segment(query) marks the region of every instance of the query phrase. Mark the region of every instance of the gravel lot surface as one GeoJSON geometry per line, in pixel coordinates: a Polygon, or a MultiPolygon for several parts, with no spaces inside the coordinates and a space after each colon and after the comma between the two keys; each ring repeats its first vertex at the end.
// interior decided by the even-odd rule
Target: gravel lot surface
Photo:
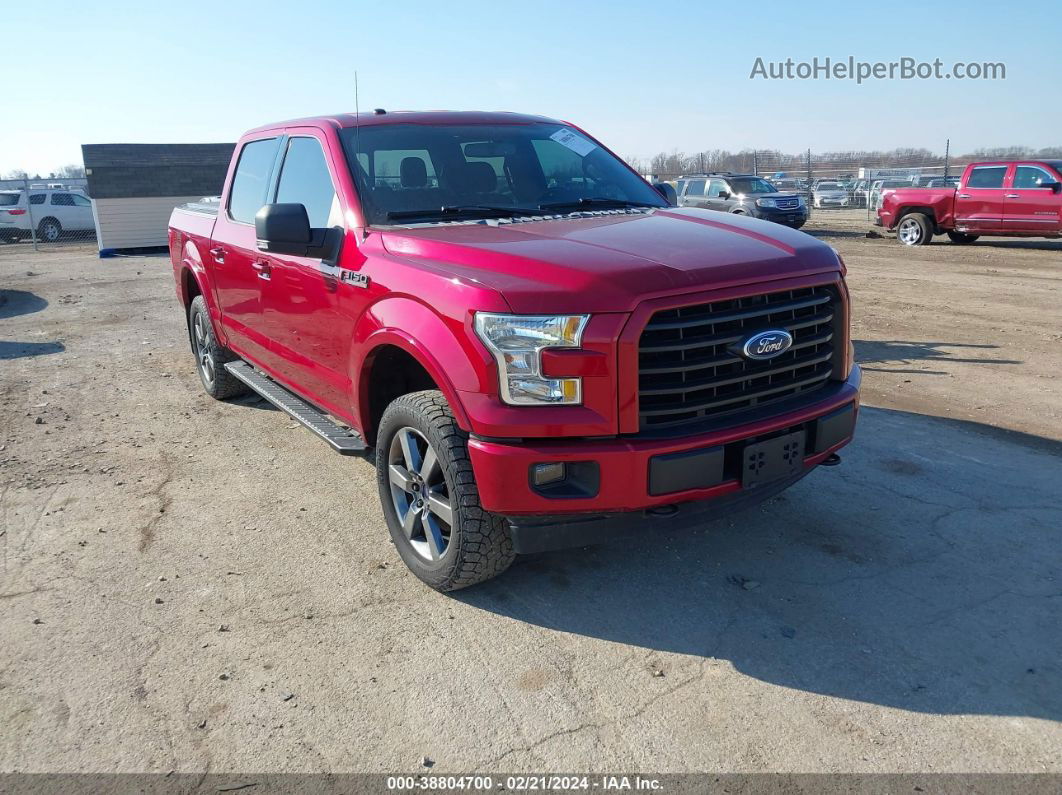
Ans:
{"type": "Polygon", "coordinates": [[[771,503],[687,535],[653,529],[635,543],[524,558],[501,579],[451,596],[431,592],[405,571],[387,538],[368,461],[338,457],[285,416],[252,399],[215,403],[199,389],[166,257],[97,258],[90,248],[38,254],[0,245],[0,545],[0,771],[330,771],[421,772],[428,756],[434,771],[1062,771],[1062,400],[1060,396],[1062,243],[997,241],[907,249],[888,239],[864,239],[865,224],[816,217],[808,229],[838,247],[848,264],[867,408],[841,467],[820,470],[771,503]]]}

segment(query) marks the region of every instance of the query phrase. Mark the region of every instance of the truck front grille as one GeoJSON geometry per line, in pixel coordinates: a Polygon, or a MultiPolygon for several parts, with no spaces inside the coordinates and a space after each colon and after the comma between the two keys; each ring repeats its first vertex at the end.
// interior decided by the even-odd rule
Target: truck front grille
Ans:
{"type": "Polygon", "coordinates": [[[641,430],[669,429],[747,410],[827,388],[835,369],[840,372],[843,340],[842,317],[839,295],[832,286],[817,286],[657,311],[641,334],[639,350],[639,409],[641,430]],[[783,328],[793,336],[792,348],[770,360],[747,360],[738,353],[743,342],[756,332],[783,328]]]}

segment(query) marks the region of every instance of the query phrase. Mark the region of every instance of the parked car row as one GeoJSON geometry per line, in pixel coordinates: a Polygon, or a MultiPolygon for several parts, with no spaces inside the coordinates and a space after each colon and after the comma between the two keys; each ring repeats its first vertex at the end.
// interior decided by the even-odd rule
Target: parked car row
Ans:
{"type": "Polygon", "coordinates": [[[675,182],[679,205],[719,210],[775,220],[798,229],[806,222],[808,205],[816,209],[843,208],[868,208],[874,211],[880,207],[884,196],[895,190],[913,187],[953,187],[958,184],[959,176],[926,175],[914,177],[894,177],[875,179],[820,179],[813,182],[798,178],[768,178],[755,175],[715,172],[684,175],[675,182]],[[780,205],[770,200],[783,200],[780,205]],[[800,200],[798,204],[791,203],[795,198],[800,200]]]}
{"type": "Polygon", "coordinates": [[[56,242],[67,233],[84,233],[95,230],[91,201],[82,191],[68,189],[30,189],[0,191],[0,241],[15,242],[31,238],[34,229],[38,240],[45,242],[56,242]]]}

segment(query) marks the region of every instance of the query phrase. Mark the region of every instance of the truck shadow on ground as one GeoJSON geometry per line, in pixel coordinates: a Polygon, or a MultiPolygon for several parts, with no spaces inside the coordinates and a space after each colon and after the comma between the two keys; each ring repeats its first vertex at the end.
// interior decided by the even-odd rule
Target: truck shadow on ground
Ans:
{"type": "MultiPolygon", "coordinates": [[[[983,237],[976,241],[965,246],[979,248],[985,247],[1053,251],[1062,251],[1062,241],[1046,239],[1023,239],[983,237]]],[[[945,239],[940,241],[936,240],[934,244],[945,244],[949,242],[945,239]]]]}
{"type": "Polygon", "coordinates": [[[951,363],[992,364],[996,365],[1015,364],[1022,364],[1022,360],[990,358],[983,358],[975,356],[958,356],[951,352],[956,349],[964,351],[991,350],[999,350],[998,345],[942,342],[928,342],[889,340],[884,341],[854,340],[856,359],[864,370],[897,373],[911,373],[939,375],[946,375],[946,371],[919,369],[903,369],[895,365],[908,365],[913,362],[930,361],[945,361],[951,363]]]}
{"type": "Polygon", "coordinates": [[[48,342],[21,342],[0,340],[0,360],[8,360],[54,354],[65,351],[63,343],[54,341],[48,342]]]}
{"type": "MultiPolygon", "coordinates": [[[[649,524],[644,538],[594,548],[545,554],[526,559],[501,578],[454,596],[466,603],[528,624],[594,639],[720,662],[761,681],[802,691],[927,713],[1013,715],[1062,720],[1062,623],[1057,620],[1062,603],[1062,547],[1057,543],[1062,521],[1062,442],[1012,433],[1002,439],[974,423],[929,418],[900,411],[863,408],[857,437],[840,467],[818,471],[773,501],[691,532],[673,533],[649,524]]],[[[656,664],[663,668],[690,665],[686,659],[663,657],[656,664]]]]}
{"type": "Polygon", "coordinates": [[[819,238],[866,238],[866,232],[857,230],[825,227],[812,228],[805,227],[800,230],[814,237],[819,238]]]}
{"type": "Polygon", "coordinates": [[[0,320],[41,311],[48,307],[48,301],[32,292],[20,290],[0,290],[0,320]]]}

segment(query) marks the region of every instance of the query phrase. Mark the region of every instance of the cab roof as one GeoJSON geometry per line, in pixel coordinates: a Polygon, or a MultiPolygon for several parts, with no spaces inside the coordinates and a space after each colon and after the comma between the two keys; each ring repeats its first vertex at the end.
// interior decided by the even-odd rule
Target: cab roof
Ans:
{"type": "Polygon", "coordinates": [[[563,124],[567,123],[549,117],[505,112],[461,111],[385,111],[381,113],[374,111],[332,114],[265,124],[247,132],[254,133],[281,128],[299,126],[345,128],[357,126],[371,126],[393,124],[455,125],[513,125],[543,123],[563,124]]]}

